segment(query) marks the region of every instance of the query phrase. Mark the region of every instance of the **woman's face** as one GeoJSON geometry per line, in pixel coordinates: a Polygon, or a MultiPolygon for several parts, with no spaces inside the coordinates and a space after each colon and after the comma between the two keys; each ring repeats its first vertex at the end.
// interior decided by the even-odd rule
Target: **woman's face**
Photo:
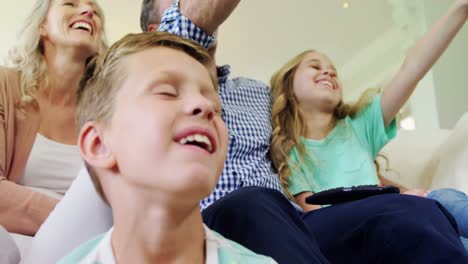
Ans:
{"type": "Polygon", "coordinates": [[[322,111],[333,112],[340,101],[342,97],[342,92],[340,80],[337,76],[336,70],[329,58],[318,52],[309,52],[303,59],[299,65],[295,73],[293,83],[293,93],[301,109],[312,108],[322,111]]]}
{"type": "Polygon", "coordinates": [[[98,12],[98,8],[94,0],[51,0],[49,10],[45,21],[40,30],[42,43],[45,49],[49,48],[60,49],[70,49],[74,52],[82,55],[87,58],[93,55],[98,51],[101,44],[102,34],[102,21],[98,12]]]}

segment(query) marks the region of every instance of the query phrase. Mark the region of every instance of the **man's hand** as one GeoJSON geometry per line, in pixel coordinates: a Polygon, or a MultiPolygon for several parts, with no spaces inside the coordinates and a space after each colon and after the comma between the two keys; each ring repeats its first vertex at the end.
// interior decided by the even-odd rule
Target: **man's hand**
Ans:
{"type": "Polygon", "coordinates": [[[209,35],[212,35],[222,23],[226,20],[236,7],[241,0],[181,0],[179,3],[180,10],[183,15],[187,17],[205,32],[209,35]]]}

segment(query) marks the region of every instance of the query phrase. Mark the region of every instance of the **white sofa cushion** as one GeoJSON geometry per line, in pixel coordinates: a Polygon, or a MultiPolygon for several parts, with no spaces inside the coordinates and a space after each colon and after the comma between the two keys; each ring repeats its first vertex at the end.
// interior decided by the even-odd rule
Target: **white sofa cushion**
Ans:
{"type": "Polygon", "coordinates": [[[15,264],[19,263],[20,259],[20,253],[9,233],[1,226],[0,227],[0,263],[5,264],[15,264]]]}
{"type": "Polygon", "coordinates": [[[380,154],[386,157],[388,163],[381,157],[376,158],[379,164],[379,174],[390,180],[398,183],[408,188],[420,188],[427,189],[430,185],[435,169],[431,168],[431,160],[434,160],[434,154],[442,143],[447,139],[451,132],[451,130],[439,129],[434,131],[420,130],[409,131],[403,130],[399,131],[396,138],[383,148],[380,154]]]}
{"type": "Polygon", "coordinates": [[[435,158],[438,162],[430,187],[431,189],[446,188],[455,188],[468,194],[468,113],[467,111],[457,123],[451,134],[447,139],[440,147],[435,158]]]}

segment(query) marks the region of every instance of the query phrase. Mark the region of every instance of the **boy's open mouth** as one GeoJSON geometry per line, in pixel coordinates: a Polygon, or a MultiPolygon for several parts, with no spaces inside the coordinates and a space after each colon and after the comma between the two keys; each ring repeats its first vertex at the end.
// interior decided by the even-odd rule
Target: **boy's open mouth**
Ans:
{"type": "Polygon", "coordinates": [[[178,142],[179,144],[186,145],[193,145],[201,148],[205,150],[210,153],[214,153],[213,145],[211,142],[209,137],[205,135],[199,134],[194,134],[181,138],[178,142]]]}

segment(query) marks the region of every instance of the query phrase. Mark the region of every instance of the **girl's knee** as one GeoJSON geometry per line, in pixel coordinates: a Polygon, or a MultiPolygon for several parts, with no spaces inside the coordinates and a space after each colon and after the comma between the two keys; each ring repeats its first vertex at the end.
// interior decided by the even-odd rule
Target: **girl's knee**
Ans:
{"type": "Polygon", "coordinates": [[[422,215],[435,215],[440,214],[440,205],[434,200],[416,196],[410,195],[391,195],[382,201],[382,210],[385,212],[398,212],[394,215],[399,215],[403,218],[408,217],[413,217],[418,218],[422,215]]]}

